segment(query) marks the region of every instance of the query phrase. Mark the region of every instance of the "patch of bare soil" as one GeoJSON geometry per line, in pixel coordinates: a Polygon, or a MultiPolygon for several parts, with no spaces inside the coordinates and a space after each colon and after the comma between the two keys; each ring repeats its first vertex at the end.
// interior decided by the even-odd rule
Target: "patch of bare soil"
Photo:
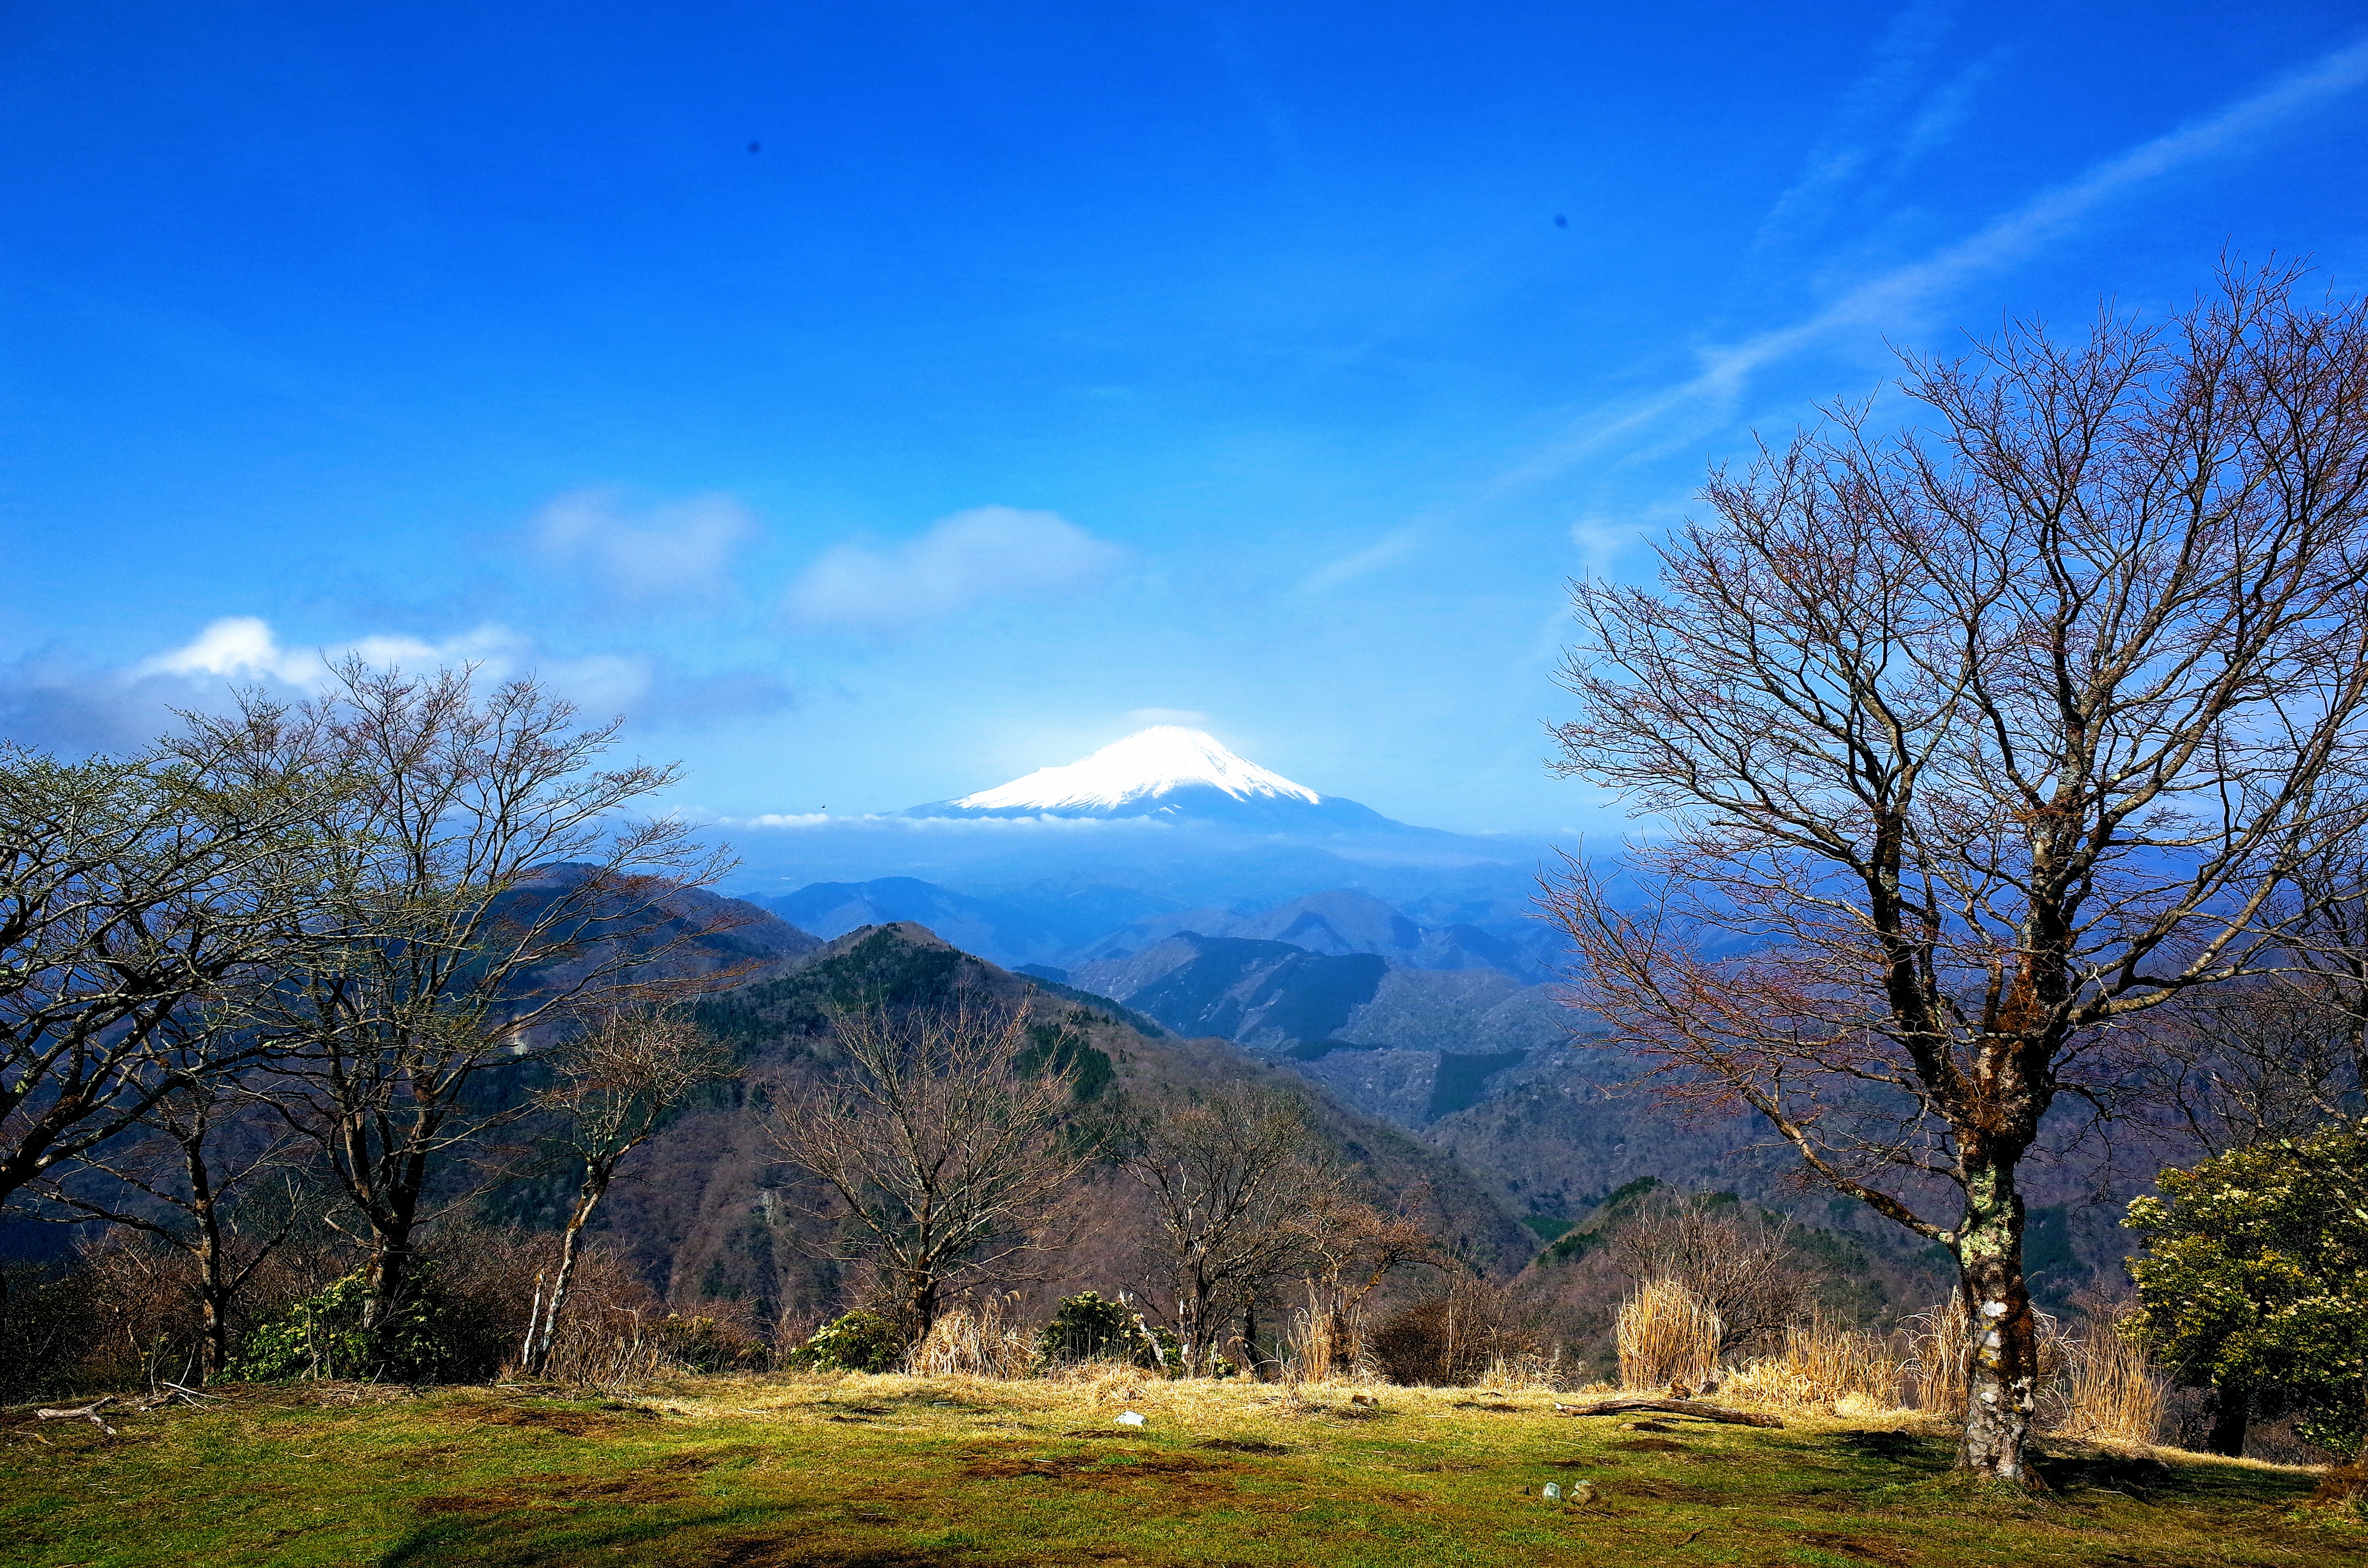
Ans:
{"type": "Polygon", "coordinates": [[[676,1501],[687,1494],[680,1465],[669,1464],[665,1471],[653,1471],[615,1477],[554,1477],[533,1483],[419,1498],[414,1507],[422,1515],[479,1517],[550,1505],[605,1502],[642,1505],[676,1501]]]}
{"type": "Polygon", "coordinates": [[[466,1417],[481,1425],[546,1429],[567,1436],[580,1437],[614,1436],[628,1429],[629,1424],[614,1415],[496,1403],[464,1412],[466,1417]]]}
{"type": "Polygon", "coordinates": [[[1917,1561],[1916,1554],[1898,1542],[1883,1539],[1825,1531],[1806,1531],[1798,1538],[1802,1544],[1820,1550],[1854,1557],[1889,1568],[1907,1568],[1917,1561]]]}
{"type": "Polygon", "coordinates": [[[1663,1437],[1645,1437],[1622,1441],[1610,1446],[1614,1449],[1624,1451],[1662,1452],[1690,1452],[1690,1445],[1663,1437]]]}
{"type": "Polygon", "coordinates": [[[1247,1454],[1271,1456],[1287,1454],[1292,1451],[1288,1446],[1271,1442],[1219,1438],[1210,1438],[1198,1443],[1196,1447],[1205,1449],[1247,1454]]]}
{"type": "Polygon", "coordinates": [[[2355,1462],[2350,1464],[2332,1466],[2324,1474],[2311,1499],[2315,1504],[2332,1505],[2349,1503],[2357,1505],[2368,1500],[2368,1462],[2355,1462]]]}
{"type": "Polygon", "coordinates": [[[1512,1403],[1467,1401],[1457,1401],[1450,1407],[1462,1410],[1478,1410],[1500,1413],[1520,1413],[1520,1407],[1512,1403]]]}
{"type": "Polygon", "coordinates": [[[964,1475],[980,1479],[1042,1479],[1075,1488],[1101,1491],[1125,1491],[1148,1483],[1189,1502],[1216,1500],[1232,1494],[1231,1477],[1247,1468],[1235,1461],[1207,1460],[1181,1454],[1148,1454],[1131,1462],[1099,1454],[1036,1454],[1003,1452],[976,1455],[964,1466],[964,1475]]]}
{"type": "Polygon", "coordinates": [[[853,1548],[821,1546],[807,1540],[777,1537],[737,1537],[717,1540],[695,1562],[698,1568],[939,1568],[964,1561],[968,1553],[894,1547],[853,1548]]]}
{"type": "Polygon", "coordinates": [[[1683,1483],[1649,1479],[1624,1480],[1617,1483],[1616,1492],[1623,1498],[1681,1503],[1691,1505],[1715,1505],[1729,1501],[1732,1495],[1725,1491],[1683,1483]]]}

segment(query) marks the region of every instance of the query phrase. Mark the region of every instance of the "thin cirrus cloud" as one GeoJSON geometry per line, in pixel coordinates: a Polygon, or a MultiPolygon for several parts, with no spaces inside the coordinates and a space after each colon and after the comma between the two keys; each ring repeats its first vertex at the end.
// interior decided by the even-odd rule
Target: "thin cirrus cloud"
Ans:
{"type": "Polygon", "coordinates": [[[528,531],[543,557],[593,574],[616,597],[635,601],[715,597],[730,587],[734,552],[760,530],[746,508],[730,495],[712,494],[635,510],[614,490],[576,491],[554,499],[536,517],[528,531]]]}
{"type": "Polygon", "coordinates": [[[993,506],[963,511],[941,519],[916,539],[882,549],[852,542],[836,546],[806,568],[789,588],[783,602],[784,616],[793,626],[887,632],[905,631],[978,604],[1032,597],[1089,586],[1106,578],[1125,558],[1125,551],[1050,512],[993,506]]]}
{"type": "MultiPolygon", "coordinates": [[[[1918,99],[1927,62],[1949,27],[1957,7],[1953,0],[1914,0],[1896,17],[1877,43],[1869,67],[1843,94],[1827,131],[1811,150],[1799,178],[1779,197],[1754,240],[1757,249],[1818,224],[1846,188],[1876,156],[1874,144],[1893,122],[1918,99]]],[[[1914,142],[1918,128],[1910,128],[1909,140],[1914,142]]]]}
{"type": "Polygon", "coordinates": [[[1733,406],[1757,371],[1847,331],[1892,326],[1975,276],[2004,267],[2071,229],[2101,206],[2186,165],[2242,144],[2294,116],[2345,95],[2368,80],[2368,39],[2330,51],[2233,105],[2090,166],[2074,180],[2044,191],[1966,237],[1924,258],[1872,278],[1803,321],[1705,354],[1697,375],[1622,407],[1603,411],[1578,423],[1567,435],[1511,467],[1486,488],[1492,495],[1550,478],[1582,460],[1635,439],[1674,414],[1691,413],[1698,418],[1733,406]]]}

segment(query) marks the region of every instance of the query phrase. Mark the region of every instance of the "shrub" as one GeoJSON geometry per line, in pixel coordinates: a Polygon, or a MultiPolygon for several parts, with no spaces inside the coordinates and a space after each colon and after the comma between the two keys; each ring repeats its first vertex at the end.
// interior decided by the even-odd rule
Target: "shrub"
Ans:
{"type": "Polygon", "coordinates": [[[1171,1355],[1156,1341],[1138,1311],[1121,1301],[1105,1300],[1090,1290],[1064,1299],[1051,1320],[1038,1335],[1038,1358],[1047,1366],[1090,1360],[1118,1360],[1156,1368],[1167,1365],[1171,1355]]]}
{"type": "Polygon", "coordinates": [[[1464,1386],[1483,1378],[1493,1364],[1538,1355],[1542,1346],[1528,1306],[1509,1292],[1475,1278],[1460,1278],[1448,1292],[1409,1303],[1386,1318],[1372,1334],[1370,1346],[1375,1360],[1392,1381],[1410,1385],[1464,1386]]]}
{"type": "Polygon", "coordinates": [[[256,1327],[245,1338],[232,1364],[231,1376],[268,1382],[307,1378],[380,1379],[409,1382],[435,1381],[450,1363],[445,1305],[435,1268],[424,1261],[415,1266],[411,1291],[375,1333],[362,1326],[362,1314],[370,1295],[366,1270],[357,1269],[256,1327]]]}
{"type": "Polygon", "coordinates": [[[2268,1415],[2291,1408],[2297,1436],[2338,1454],[2358,1454],[2368,1442],[2368,1201],[2359,1174],[2368,1167],[2368,1121],[2223,1153],[2185,1171],[2165,1171],[2157,1181],[2162,1195],[2135,1199],[2124,1223],[2146,1235],[2146,1256],[2131,1261],[2141,1306],[2122,1324],[2122,1333],[2161,1356],[2182,1384],[2218,1391],[2226,1434],[2215,1434],[2214,1446],[2238,1452],[2248,1413],[2268,1415]]]}
{"type": "MultiPolygon", "coordinates": [[[[685,1316],[670,1312],[641,1327],[641,1337],[664,1359],[684,1369],[703,1373],[765,1369],[773,1358],[768,1346],[736,1326],[711,1316],[685,1316]]],[[[867,1366],[849,1369],[880,1370],[878,1367],[867,1366]]]]}
{"type": "Polygon", "coordinates": [[[906,1349],[907,1338],[893,1319],[879,1312],[859,1308],[816,1329],[796,1352],[796,1359],[814,1370],[883,1372],[894,1369],[906,1349]]]}

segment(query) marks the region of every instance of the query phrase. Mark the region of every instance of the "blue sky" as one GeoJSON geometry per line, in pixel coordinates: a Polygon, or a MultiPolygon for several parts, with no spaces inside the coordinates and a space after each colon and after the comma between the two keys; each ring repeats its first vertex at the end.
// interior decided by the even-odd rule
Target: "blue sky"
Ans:
{"type": "Polygon", "coordinates": [[[1184,714],[1277,771],[1410,821],[1464,830],[1601,830],[1600,802],[1541,768],[1566,576],[1646,570],[1645,540],[1687,513],[1706,464],[1884,381],[1889,343],[1941,347],[2013,312],[2076,323],[2103,297],[2155,308],[2191,294],[2224,248],[2311,255],[2345,289],[2367,265],[2368,14],[2336,4],[1765,6],[860,4],[821,6],[0,6],[0,733],[61,748],[124,744],[233,677],[302,687],[324,649],[535,669],[689,771],[680,804],[723,814],[882,811],[971,791],[1184,714]]]}

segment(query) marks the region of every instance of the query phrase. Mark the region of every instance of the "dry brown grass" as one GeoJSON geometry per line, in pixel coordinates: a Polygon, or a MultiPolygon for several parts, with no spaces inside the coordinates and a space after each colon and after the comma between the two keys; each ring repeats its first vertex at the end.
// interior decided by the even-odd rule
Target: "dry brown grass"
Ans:
{"type": "MultiPolygon", "coordinates": [[[[2150,1446],[2160,1440],[2169,1396],[2169,1381],[2138,1349],[2123,1341],[2113,1329],[2123,1308],[2089,1306],[2089,1324],[2084,1334],[2070,1335],[2054,1316],[2034,1312],[2039,1363],[2038,1423],[2042,1428],[2067,1437],[2112,1444],[2150,1446]]],[[[1954,1420],[1963,1418],[1966,1408],[1973,1325],[1962,1293],[1908,1320],[1910,1356],[1903,1370],[1920,1409],[1954,1420]]]]}
{"type": "Polygon", "coordinates": [[[1722,1392],[1736,1399],[1788,1408],[1816,1408],[1859,1412],[1894,1408],[1901,1402],[1903,1366],[1890,1336],[1842,1327],[1821,1318],[1788,1330],[1782,1352],[1759,1358],[1722,1381],[1722,1392]]]}
{"type": "Polygon", "coordinates": [[[1008,1379],[1029,1375],[1036,1358],[1034,1335],[1007,1319],[1005,1300],[991,1295],[973,1306],[956,1307],[941,1315],[922,1340],[908,1353],[906,1366],[913,1375],[924,1377],[960,1376],[1008,1379]]]}
{"type": "Polygon", "coordinates": [[[1724,1326],[1716,1312],[1675,1278],[1647,1280],[1620,1309],[1615,1324],[1622,1384],[1628,1389],[1656,1389],[1678,1381],[1699,1385],[1715,1371],[1724,1326]]]}
{"type": "Polygon", "coordinates": [[[1903,1369],[1919,1409],[1952,1419],[1963,1419],[1968,1398],[1973,1324],[1961,1291],[1946,1301],[1910,1317],[1906,1324],[1910,1354],[1903,1369]]]}
{"type": "Polygon", "coordinates": [[[2057,1384],[2061,1408],[2053,1426],[2060,1434],[2108,1443],[2151,1447],[2160,1439],[2169,1400],[2169,1381],[2153,1365],[2144,1350],[2123,1339],[2116,1330],[2130,1310],[2128,1302],[2089,1306],[2089,1324],[2084,1334],[2063,1340],[2064,1371],[2057,1384]]]}

